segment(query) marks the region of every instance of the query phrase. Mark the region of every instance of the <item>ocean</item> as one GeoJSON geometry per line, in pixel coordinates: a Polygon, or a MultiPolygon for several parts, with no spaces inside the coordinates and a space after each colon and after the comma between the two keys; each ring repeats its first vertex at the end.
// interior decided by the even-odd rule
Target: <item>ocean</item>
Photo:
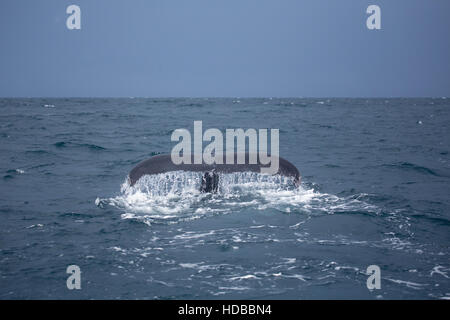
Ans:
{"type": "Polygon", "coordinates": [[[200,98],[77,98],[43,99],[0,99],[0,299],[450,299],[450,198],[450,98],[412,99],[200,98]],[[138,163],[155,155],[169,153],[175,144],[170,139],[173,130],[180,128],[192,129],[194,120],[201,120],[204,128],[278,128],[280,132],[280,155],[298,167],[302,181],[298,189],[285,186],[278,178],[242,173],[223,176],[218,194],[199,193],[197,173],[181,172],[144,177],[133,187],[127,186],[127,174],[138,163]],[[78,265],[81,271],[81,289],[69,290],[66,284],[68,265],[78,265]],[[380,271],[380,289],[367,289],[367,267],[377,265],[380,271]]]}

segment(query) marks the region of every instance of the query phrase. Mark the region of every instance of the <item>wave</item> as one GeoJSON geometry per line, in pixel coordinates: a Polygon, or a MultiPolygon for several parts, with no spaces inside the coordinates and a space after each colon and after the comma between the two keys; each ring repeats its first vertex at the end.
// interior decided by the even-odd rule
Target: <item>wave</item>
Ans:
{"type": "Polygon", "coordinates": [[[58,148],[73,147],[77,147],[86,148],[90,150],[97,151],[107,150],[106,149],[106,148],[93,144],[81,143],[76,143],[70,142],[60,141],[53,144],[53,145],[58,148]]]}
{"type": "Polygon", "coordinates": [[[407,162],[398,162],[398,163],[382,165],[385,167],[396,168],[409,171],[413,171],[418,173],[436,176],[441,176],[433,170],[429,168],[407,162]]]}

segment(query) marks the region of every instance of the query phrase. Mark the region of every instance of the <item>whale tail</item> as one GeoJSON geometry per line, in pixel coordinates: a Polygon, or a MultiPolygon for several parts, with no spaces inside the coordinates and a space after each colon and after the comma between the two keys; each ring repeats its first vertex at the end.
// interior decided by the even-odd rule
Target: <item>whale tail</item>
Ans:
{"type": "MultiPolygon", "coordinates": [[[[226,158],[225,154],[221,164],[195,164],[193,154],[190,164],[174,164],[170,155],[158,155],[137,164],[130,172],[128,177],[130,186],[133,186],[142,176],[174,171],[190,171],[202,173],[202,179],[200,189],[201,192],[208,192],[215,193],[218,191],[219,179],[219,173],[228,174],[238,172],[261,172],[262,167],[263,168],[268,166],[261,163],[259,157],[257,163],[253,164],[249,164],[250,155],[247,153],[244,155],[245,163],[241,164],[234,163],[230,164],[226,163],[226,158]]],[[[294,184],[297,188],[300,183],[300,174],[297,168],[287,160],[279,157],[279,167],[277,173],[282,176],[290,177],[294,179],[294,184]]],[[[235,154],[235,159],[237,158],[237,154],[235,154]]]]}

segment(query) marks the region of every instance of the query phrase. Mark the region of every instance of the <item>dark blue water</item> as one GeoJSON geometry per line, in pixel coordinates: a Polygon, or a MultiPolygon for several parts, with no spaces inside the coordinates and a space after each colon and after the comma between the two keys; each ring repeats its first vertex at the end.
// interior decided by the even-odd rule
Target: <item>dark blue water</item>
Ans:
{"type": "Polygon", "coordinates": [[[450,298],[450,214],[450,99],[133,99],[0,99],[0,299],[55,299],[64,298],[181,299],[256,298],[265,299],[344,298],[383,299],[450,298]],[[216,195],[198,194],[195,175],[177,173],[143,179],[134,189],[125,184],[127,174],[138,162],[158,153],[169,153],[174,144],[170,140],[171,131],[178,128],[193,129],[193,120],[203,120],[203,128],[280,128],[280,154],[298,167],[302,175],[302,184],[299,190],[284,188],[275,180],[262,181],[245,175],[232,176],[222,181],[221,191],[216,195]],[[381,289],[369,291],[366,286],[366,267],[377,264],[381,270],[381,289]],[[68,290],[66,268],[74,263],[82,269],[81,290],[68,290]],[[173,189],[167,182],[172,179],[184,181],[173,189]]]}

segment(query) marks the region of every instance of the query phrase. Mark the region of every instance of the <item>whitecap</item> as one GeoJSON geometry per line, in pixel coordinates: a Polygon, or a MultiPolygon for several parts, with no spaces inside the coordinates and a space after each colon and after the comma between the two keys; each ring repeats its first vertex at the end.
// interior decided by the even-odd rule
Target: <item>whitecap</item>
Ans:
{"type": "Polygon", "coordinates": [[[433,276],[433,274],[438,274],[446,278],[450,278],[449,277],[446,272],[445,272],[442,270],[449,271],[445,267],[438,265],[437,267],[436,265],[430,273],[430,276],[433,276]]]}

